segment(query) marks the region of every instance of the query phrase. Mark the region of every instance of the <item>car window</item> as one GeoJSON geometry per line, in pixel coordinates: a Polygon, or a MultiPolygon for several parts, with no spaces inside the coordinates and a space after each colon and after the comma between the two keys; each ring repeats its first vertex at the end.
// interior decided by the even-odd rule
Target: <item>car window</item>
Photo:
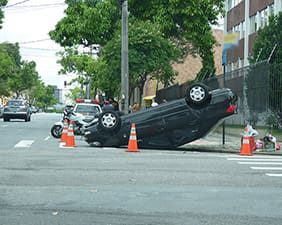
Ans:
{"type": "Polygon", "coordinates": [[[75,112],[82,113],[86,113],[88,112],[98,114],[100,113],[99,107],[94,105],[77,105],[75,109],[75,112]]]}
{"type": "Polygon", "coordinates": [[[8,104],[10,106],[20,106],[24,105],[24,102],[22,101],[9,101],[8,104]]]}

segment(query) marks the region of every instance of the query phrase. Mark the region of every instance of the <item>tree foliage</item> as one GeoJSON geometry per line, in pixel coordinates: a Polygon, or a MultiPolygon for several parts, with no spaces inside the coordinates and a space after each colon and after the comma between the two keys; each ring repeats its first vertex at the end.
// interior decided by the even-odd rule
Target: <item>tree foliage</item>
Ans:
{"type": "Polygon", "coordinates": [[[258,31],[257,36],[254,42],[253,54],[250,58],[251,68],[247,78],[247,82],[248,86],[252,87],[255,80],[258,80],[258,73],[262,74],[266,74],[265,78],[260,78],[266,81],[269,88],[267,98],[268,96],[267,102],[269,102],[269,107],[274,115],[281,119],[282,111],[281,105],[282,93],[282,73],[281,75],[282,63],[281,59],[282,57],[282,29],[281,31],[282,23],[282,11],[279,14],[271,16],[267,25],[258,31]]]}
{"type": "MultiPolygon", "coordinates": [[[[165,86],[172,82],[175,75],[170,63],[180,57],[180,53],[176,51],[176,47],[183,52],[182,58],[187,54],[194,54],[200,56],[202,60],[203,66],[200,77],[204,79],[202,75],[214,70],[213,47],[215,41],[211,31],[210,24],[216,24],[218,15],[223,12],[224,0],[192,0],[188,1],[178,0],[144,0],[141,5],[139,0],[128,0],[129,8],[129,66],[130,88],[139,87],[142,92],[142,86],[147,78],[155,78],[164,84],[165,86]]],[[[54,30],[49,32],[50,38],[65,48],[66,53],[60,62],[64,68],[66,72],[74,72],[85,77],[90,77],[93,83],[92,87],[96,87],[103,88],[103,91],[118,95],[120,76],[121,55],[120,51],[121,39],[120,35],[121,17],[121,1],[113,0],[65,0],[68,6],[65,12],[65,17],[57,23],[54,30]],[[98,44],[102,46],[101,60],[96,60],[97,63],[91,63],[90,58],[86,58],[73,50],[78,46],[91,46],[94,44],[98,44]],[[88,67],[88,69],[79,70],[78,64],[83,67],[88,67]],[[90,68],[85,64],[91,64],[90,68]]]]}
{"type": "Polygon", "coordinates": [[[215,40],[212,34],[211,25],[217,24],[217,19],[219,15],[223,14],[224,0],[191,0],[187,1],[179,0],[144,0],[141,5],[139,0],[129,0],[130,13],[139,19],[146,21],[151,21],[160,25],[162,32],[169,38],[173,39],[177,43],[179,48],[183,50],[187,54],[194,54],[201,57],[203,66],[198,76],[202,79],[206,78],[202,75],[212,72],[215,68],[214,64],[213,47],[215,43],[215,40]]]}
{"type": "Polygon", "coordinates": [[[55,29],[49,32],[51,39],[58,43],[64,47],[70,47],[78,45],[89,46],[96,44],[105,45],[107,41],[111,40],[113,33],[115,32],[116,26],[120,20],[120,13],[115,4],[113,4],[111,0],[89,0],[85,1],[77,0],[64,0],[69,5],[65,11],[66,16],[62,19],[56,24],[55,29]]]}
{"type": "MultiPolygon", "coordinates": [[[[180,53],[173,43],[164,37],[156,25],[148,22],[147,23],[140,21],[134,21],[128,25],[130,26],[128,37],[129,41],[129,75],[129,80],[131,92],[136,88],[139,88],[141,95],[146,80],[151,79],[155,79],[162,82],[166,86],[172,82],[176,75],[171,66],[171,62],[177,60],[180,53]]],[[[109,83],[109,89],[118,90],[115,86],[120,84],[121,56],[121,36],[119,30],[115,35],[115,36],[103,49],[102,60],[112,69],[108,71],[107,77],[110,76],[111,86],[109,83]],[[113,87],[113,79],[116,85],[113,87]]]]}
{"type": "Polygon", "coordinates": [[[47,103],[45,102],[40,103],[39,99],[47,100],[50,102],[55,102],[54,89],[51,95],[47,90],[48,88],[44,86],[36,69],[36,64],[34,61],[30,61],[22,60],[21,57],[18,44],[6,43],[1,43],[0,46],[0,95],[7,96],[13,96],[18,97],[24,95],[29,101],[31,103],[34,101],[43,105],[47,103]],[[52,97],[52,101],[47,99],[52,97]],[[48,94],[49,96],[48,98],[45,95],[48,94]],[[43,97],[39,95],[42,93],[43,97]],[[38,93],[38,95],[35,94],[38,93]]]}
{"type": "Polygon", "coordinates": [[[0,30],[2,27],[4,15],[4,12],[2,10],[3,7],[7,5],[8,1],[9,0],[0,0],[0,30]]]}
{"type": "Polygon", "coordinates": [[[281,31],[282,23],[282,13],[281,11],[278,15],[272,16],[269,19],[269,24],[262,29],[261,28],[258,32],[257,37],[254,42],[253,52],[253,56],[250,58],[250,62],[253,63],[270,58],[271,58],[271,62],[277,62],[281,60],[282,56],[282,29],[281,31]]]}

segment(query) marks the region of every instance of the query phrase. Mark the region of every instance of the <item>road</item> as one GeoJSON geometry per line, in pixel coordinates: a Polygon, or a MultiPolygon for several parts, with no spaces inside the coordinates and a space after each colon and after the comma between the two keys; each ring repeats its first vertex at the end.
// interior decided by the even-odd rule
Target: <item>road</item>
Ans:
{"type": "Polygon", "coordinates": [[[233,154],[210,153],[198,151],[182,151],[141,150],[137,153],[130,153],[121,148],[94,148],[89,146],[81,138],[76,138],[77,148],[61,148],[58,141],[50,136],[50,129],[53,123],[60,119],[60,115],[42,113],[33,115],[31,122],[16,121],[6,122],[0,121],[0,225],[7,225],[107,225],[182,225],[189,224],[206,225],[225,224],[232,225],[243,224],[280,225],[282,220],[282,157],[261,155],[246,157],[233,154]]]}

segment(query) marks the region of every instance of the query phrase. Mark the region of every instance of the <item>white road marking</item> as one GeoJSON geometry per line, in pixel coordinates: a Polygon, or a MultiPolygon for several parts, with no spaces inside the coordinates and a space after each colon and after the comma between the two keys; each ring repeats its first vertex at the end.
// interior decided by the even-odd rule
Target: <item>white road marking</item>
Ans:
{"type": "Polygon", "coordinates": [[[33,145],[34,140],[21,140],[21,141],[17,143],[14,147],[17,148],[27,148],[31,147],[32,143],[33,145]]]}
{"type": "Polygon", "coordinates": [[[282,165],[282,162],[278,162],[272,161],[274,162],[237,162],[238,164],[251,165],[282,165]]]}
{"type": "MultiPolygon", "coordinates": [[[[226,159],[229,160],[237,161],[237,164],[250,165],[268,165],[268,166],[260,166],[262,167],[256,166],[250,166],[250,169],[257,170],[261,170],[276,171],[274,170],[281,171],[282,169],[282,167],[273,167],[269,166],[270,165],[282,165],[282,160],[281,156],[255,156],[257,157],[251,156],[247,156],[249,157],[231,157],[226,159]]],[[[282,174],[278,173],[265,173],[266,176],[275,177],[282,177],[282,174]]]]}
{"type": "Polygon", "coordinates": [[[282,170],[282,167],[250,167],[251,169],[258,170],[282,170]]]}
{"type": "Polygon", "coordinates": [[[48,136],[43,140],[46,141],[50,139],[50,136],[48,136]]]}
{"type": "Polygon", "coordinates": [[[282,161],[282,158],[278,156],[279,157],[268,157],[260,158],[262,157],[258,158],[238,158],[240,157],[236,158],[238,157],[234,158],[227,158],[227,160],[236,161],[282,161]]]}
{"type": "Polygon", "coordinates": [[[282,174],[278,174],[266,173],[265,175],[273,177],[282,177],[282,174]]]}

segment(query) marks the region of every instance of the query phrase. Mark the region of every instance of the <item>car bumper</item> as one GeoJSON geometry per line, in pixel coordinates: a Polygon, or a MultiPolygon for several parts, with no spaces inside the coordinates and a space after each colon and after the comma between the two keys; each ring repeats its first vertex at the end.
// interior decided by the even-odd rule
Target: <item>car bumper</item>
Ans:
{"type": "Polygon", "coordinates": [[[16,113],[3,113],[3,117],[5,118],[16,119],[24,119],[30,116],[26,113],[22,112],[18,112],[16,113]]]}

